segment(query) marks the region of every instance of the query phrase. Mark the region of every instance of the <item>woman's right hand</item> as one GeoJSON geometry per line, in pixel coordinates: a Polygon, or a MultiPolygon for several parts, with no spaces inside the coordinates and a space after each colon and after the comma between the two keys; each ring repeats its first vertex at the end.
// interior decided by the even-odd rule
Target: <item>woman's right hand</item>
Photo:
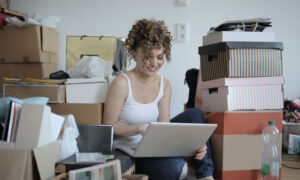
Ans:
{"type": "Polygon", "coordinates": [[[145,132],[148,126],[149,125],[140,125],[139,128],[139,132],[143,135],[145,132]]]}

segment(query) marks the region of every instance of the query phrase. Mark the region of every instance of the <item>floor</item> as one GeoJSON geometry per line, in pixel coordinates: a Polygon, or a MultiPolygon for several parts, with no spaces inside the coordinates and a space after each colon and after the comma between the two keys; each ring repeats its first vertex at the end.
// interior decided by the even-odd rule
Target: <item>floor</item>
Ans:
{"type": "Polygon", "coordinates": [[[282,160],[282,180],[299,180],[300,178],[300,161],[299,159],[297,160],[282,160]],[[289,167],[291,168],[288,168],[289,167]],[[296,169],[297,168],[299,169],[296,169]]]}
{"type": "MultiPolygon", "coordinates": [[[[296,160],[282,160],[282,180],[300,180],[300,160],[298,159],[294,159],[296,160]],[[299,169],[294,169],[297,168],[299,169]],[[288,168],[289,167],[291,168],[288,168]]],[[[196,180],[193,169],[189,168],[189,172],[187,178],[186,176],[185,180],[196,180]]]]}

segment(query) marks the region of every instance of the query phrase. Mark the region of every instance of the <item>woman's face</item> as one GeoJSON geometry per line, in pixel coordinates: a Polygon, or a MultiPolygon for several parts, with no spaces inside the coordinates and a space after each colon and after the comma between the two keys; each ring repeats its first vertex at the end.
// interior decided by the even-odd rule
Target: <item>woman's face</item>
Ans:
{"type": "Polygon", "coordinates": [[[163,48],[157,49],[153,49],[152,48],[151,53],[149,56],[145,55],[142,49],[143,48],[138,48],[136,52],[133,52],[132,58],[136,61],[136,68],[140,71],[146,75],[155,75],[162,66],[164,63],[164,57],[163,48]]]}

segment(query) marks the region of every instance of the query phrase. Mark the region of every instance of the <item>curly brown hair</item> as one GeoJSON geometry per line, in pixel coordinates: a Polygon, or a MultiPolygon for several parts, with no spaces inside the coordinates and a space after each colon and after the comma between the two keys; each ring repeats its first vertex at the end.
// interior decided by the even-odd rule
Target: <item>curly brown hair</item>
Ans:
{"type": "Polygon", "coordinates": [[[158,21],[154,19],[146,20],[148,19],[141,19],[136,22],[132,27],[125,42],[125,45],[127,49],[128,53],[131,59],[131,54],[133,51],[137,51],[138,48],[141,47],[146,57],[147,56],[151,55],[151,50],[154,49],[159,49],[163,47],[163,52],[168,62],[169,61],[171,60],[171,55],[172,37],[165,24],[164,21],[158,21]]]}

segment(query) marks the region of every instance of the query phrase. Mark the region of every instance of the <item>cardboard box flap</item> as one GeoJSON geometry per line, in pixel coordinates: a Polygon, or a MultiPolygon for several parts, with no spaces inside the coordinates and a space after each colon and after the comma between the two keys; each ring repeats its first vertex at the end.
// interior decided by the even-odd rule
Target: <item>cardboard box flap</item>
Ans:
{"type": "Polygon", "coordinates": [[[220,42],[222,43],[218,43],[204,46],[199,47],[198,52],[200,54],[205,54],[214,52],[221,51],[228,49],[239,48],[267,48],[278,49],[283,50],[283,43],[281,42],[220,42]]]}
{"type": "Polygon", "coordinates": [[[201,89],[206,89],[218,87],[231,86],[245,86],[264,85],[268,85],[283,84],[284,82],[283,76],[279,76],[275,77],[260,77],[242,78],[223,78],[207,81],[201,82],[201,89]]]}
{"type": "Polygon", "coordinates": [[[41,27],[41,39],[42,51],[57,53],[58,51],[58,32],[56,30],[45,27],[41,27]],[[57,38],[54,38],[55,37],[57,38]]]}
{"type": "Polygon", "coordinates": [[[49,128],[51,125],[50,116],[51,110],[49,106],[40,104],[33,104],[26,103],[22,104],[22,109],[20,115],[17,135],[16,138],[16,144],[15,148],[20,149],[31,149],[43,146],[51,142],[51,129],[49,128]]]}
{"type": "Polygon", "coordinates": [[[54,176],[55,176],[55,170],[54,172],[55,162],[59,161],[59,144],[56,140],[56,142],[54,142],[33,150],[38,170],[40,177],[40,179],[48,179],[54,176]],[[50,158],[46,155],[51,155],[51,157],[50,158]]]}
{"type": "Polygon", "coordinates": [[[3,141],[0,141],[0,148],[3,149],[14,149],[15,143],[3,141]]]}
{"type": "Polygon", "coordinates": [[[33,165],[32,156],[31,150],[20,150],[4,149],[0,149],[0,156],[1,162],[6,162],[4,163],[0,163],[0,169],[1,179],[17,180],[26,179],[34,179],[33,176],[34,169],[32,169],[33,165]]]}

